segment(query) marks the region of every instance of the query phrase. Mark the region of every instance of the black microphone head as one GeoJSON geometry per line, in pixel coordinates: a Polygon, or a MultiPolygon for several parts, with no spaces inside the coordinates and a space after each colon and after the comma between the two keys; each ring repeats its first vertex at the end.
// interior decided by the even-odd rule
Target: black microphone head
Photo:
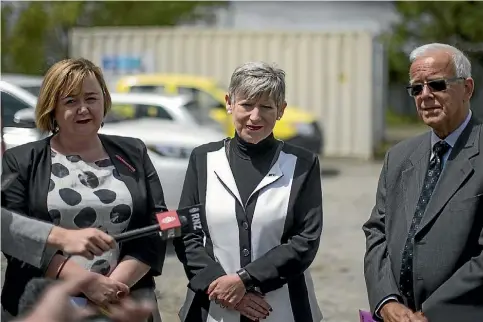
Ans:
{"type": "Polygon", "coordinates": [[[20,299],[18,308],[19,316],[29,314],[32,310],[38,303],[41,298],[47,289],[51,286],[57,282],[57,281],[53,279],[43,278],[34,278],[28,282],[22,295],[20,299]]]}
{"type": "Polygon", "coordinates": [[[184,226],[188,225],[189,221],[188,220],[185,216],[180,216],[178,217],[180,222],[182,226],[184,226]]]}
{"type": "Polygon", "coordinates": [[[202,229],[201,215],[204,211],[204,206],[199,204],[200,205],[196,205],[179,209],[177,211],[178,216],[181,224],[181,228],[183,233],[195,233],[201,231],[202,229]]]}

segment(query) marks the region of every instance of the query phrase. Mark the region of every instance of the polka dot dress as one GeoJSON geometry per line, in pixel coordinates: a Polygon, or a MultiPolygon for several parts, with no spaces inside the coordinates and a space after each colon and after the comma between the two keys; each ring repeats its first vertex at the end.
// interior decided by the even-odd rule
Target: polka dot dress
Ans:
{"type": "MultiPolygon", "coordinates": [[[[52,162],[49,189],[47,201],[49,213],[54,224],[69,229],[89,228],[90,227],[97,228],[109,234],[119,234],[127,229],[132,213],[132,197],[124,182],[120,180],[119,174],[109,158],[90,163],[84,161],[77,155],[64,155],[51,149],[52,162]]],[[[88,270],[105,275],[109,275],[119,262],[119,244],[115,249],[89,260],[79,256],[74,256],[70,258],[88,270]]]]}

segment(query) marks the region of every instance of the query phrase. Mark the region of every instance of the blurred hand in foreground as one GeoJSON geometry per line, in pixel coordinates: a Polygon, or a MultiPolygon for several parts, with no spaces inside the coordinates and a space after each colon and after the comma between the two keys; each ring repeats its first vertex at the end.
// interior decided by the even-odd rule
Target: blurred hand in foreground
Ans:
{"type": "MultiPolygon", "coordinates": [[[[71,302],[71,296],[75,296],[89,284],[93,282],[95,278],[93,275],[87,275],[79,279],[60,282],[46,290],[40,301],[29,315],[20,320],[16,320],[16,322],[79,322],[97,313],[93,309],[78,307],[71,302]]],[[[119,303],[109,305],[105,308],[110,312],[109,318],[114,322],[142,321],[147,319],[154,308],[153,303],[149,302],[138,303],[128,298],[124,298],[119,303]]]]}

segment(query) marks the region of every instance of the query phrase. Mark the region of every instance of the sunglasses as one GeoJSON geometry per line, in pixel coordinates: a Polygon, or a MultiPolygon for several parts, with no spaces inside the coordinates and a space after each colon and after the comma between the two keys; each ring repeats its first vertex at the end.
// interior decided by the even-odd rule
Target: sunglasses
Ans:
{"type": "Polygon", "coordinates": [[[407,86],[406,87],[407,90],[409,95],[413,97],[420,95],[423,91],[424,87],[424,85],[426,85],[432,90],[430,91],[436,92],[443,91],[447,89],[449,83],[460,81],[466,79],[463,77],[454,77],[456,78],[444,79],[439,79],[427,81],[421,84],[421,83],[412,84],[407,86]]]}

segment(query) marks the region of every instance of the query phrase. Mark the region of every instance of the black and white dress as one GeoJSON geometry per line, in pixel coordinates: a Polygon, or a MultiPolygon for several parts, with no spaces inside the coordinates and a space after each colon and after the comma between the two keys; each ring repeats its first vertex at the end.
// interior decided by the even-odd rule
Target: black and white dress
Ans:
{"type": "Polygon", "coordinates": [[[183,264],[189,281],[187,297],[180,313],[181,320],[192,322],[231,322],[250,321],[237,312],[224,308],[208,300],[206,291],[211,282],[224,274],[235,274],[238,269],[243,268],[250,274],[256,285],[265,295],[265,299],[273,309],[266,321],[275,322],[318,322],[323,319],[315,295],[314,286],[308,269],[317,254],[322,228],[322,194],[319,162],[317,156],[305,150],[279,141],[272,136],[255,145],[245,142],[237,136],[233,139],[203,145],[193,151],[188,168],[181,199],[180,207],[203,203],[206,208],[206,218],[202,219],[204,231],[199,234],[190,234],[174,241],[177,256],[183,264]]]}
{"type": "MultiPolygon", "coordinates": [[[[124,182],[120,180],[119,174],[109,158],[93,162],[85,162],[77,155],[64,155],[51,149],[52,162],[49,189],[47,200],[48,210],[54,224],[69,229],[89,228],[90,227],[97,228],[109,234],[117,234],[126,230],[130,221],[132,213],[132,197],[124,182]]],[[[109,275],[118,264],[120,253],[118,244],[115,249],[106,252],[100,256],[96,256],[91,261],[81,256],[72,256],[71,259],[86,269],[104,275],[109,275]]]]}

